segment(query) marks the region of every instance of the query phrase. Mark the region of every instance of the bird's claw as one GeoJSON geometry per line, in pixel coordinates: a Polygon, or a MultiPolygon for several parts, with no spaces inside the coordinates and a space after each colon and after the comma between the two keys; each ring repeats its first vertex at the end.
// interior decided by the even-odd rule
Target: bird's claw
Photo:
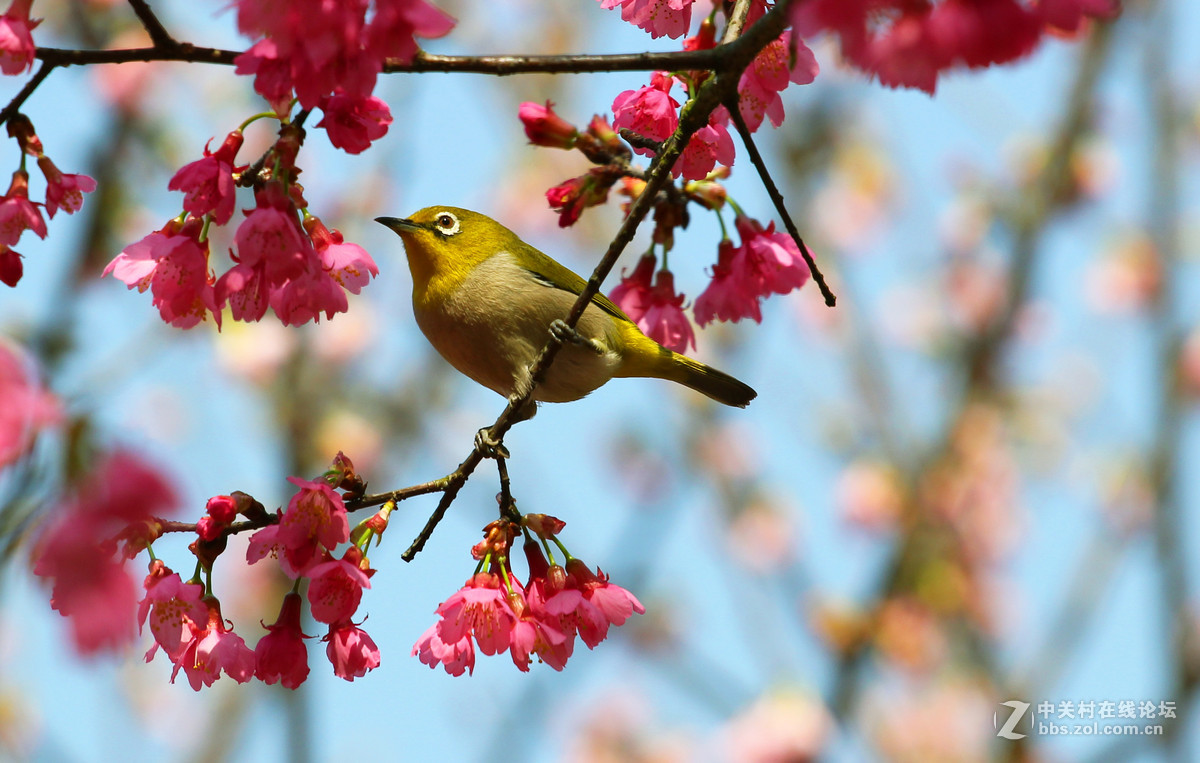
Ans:
{"type": "Polygon", "coordinates": [[[549,325],[549,331],[554,338],[564,344],[568,343],[588,349],[598,355],[604,355],[607,351],[600,343],[593,339],[586,337],[561,319],[556,319],[549,325]]]}
{"type": "Polygon", "coordinates": [[[477,433],[475,439],[475,448],[486,458],[510,459],[510,455],[509,451],[501,442],[494,439],[491,435],[490,429],[486,427],[480,429],[477,433]]]}

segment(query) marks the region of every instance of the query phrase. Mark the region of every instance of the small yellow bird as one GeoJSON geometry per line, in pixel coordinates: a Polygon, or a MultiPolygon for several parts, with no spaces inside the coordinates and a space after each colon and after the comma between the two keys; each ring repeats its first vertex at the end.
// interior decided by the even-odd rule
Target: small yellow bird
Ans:
{"type": "MultiPolygon", "coordinates": [[[[586,284],[584,279],[485,215],[455,207],[427,207],[407,218],[380,217],[375,220],[396,232],[404,243],[413,280],[413,306],[417,323],[435,349],[461,373],[504,396],[527,391],[531,383],[530,368],[551,332],[564,343],[544,379],[533,391],[532,401],[565,402],[580,399],[614,377],[655,377],[678,382],[726,405],[745,407],[757,394],[752,388],[733,377],[665,348],[645,335],[625,313],[601,293],[594,296],[573,331],[563,321],[586,284]]],[[[532,416],[536,409],[531,401],[524,417],[532,416]]]]}

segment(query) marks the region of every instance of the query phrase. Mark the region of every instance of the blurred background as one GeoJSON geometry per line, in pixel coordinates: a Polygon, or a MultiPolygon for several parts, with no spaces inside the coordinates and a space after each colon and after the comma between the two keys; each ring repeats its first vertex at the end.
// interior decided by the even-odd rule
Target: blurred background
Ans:
{"type": "MultiPolygon", "coordinates": [[[[173,172],[262,106],[231,67],[155,63],[59,69],[23,107],[58,166],[100,181],[79,215],[55,217],[46,240],[22,240],[26,278],[0,295],[0,333],[35,356],[46,384],[66,402],[67,424],[43,435],[29,458],[0,475],[4,564],[0,571],[0,758],[37,761],[186,760],[966,761],[1195,760],[1200,753],[1197,571],[1200,427],[1200,282],[1195,254],[1200,187],[1200,5],[1165,0],[1128,3],[1119,20],[1043,46],[1017,65],[943,76],[936,96],[885,89],[842,67],[830,40],[810,40],[823,70],[813,85],[786,89],[784,127],[757,133],[793,214],[840,299],[830,310],[812,287],[765,303],[763,320],[700,331],[698,356],[756,386],[760,396],[747,410],[718,409],[690,391],[648,380],[618,380],[576,404],[549,406],[506,438],[518,507],[566,519],[565,543],[647,605],[594,652],[579,647],[564,672],[480,656],[472,678],[431,671],[408,654],[436,609],[475,569],[469,550],[497,509],[490,463],[477,471],[424,551],[409,565],[399,557],[437,501],[435,496],[403,502],[372,562],[377,571],[360,610],[383,655],[380,668],[350,684],[333,676],[320,643],[310,643],[311,677],[299,691],[223,680],[199,694],[169,681],[170,663],[141,661],[149,637],[126,655],[79,657],[30,564],[28,542],[79,442],[132,449],[169,474],[184,500],[177,517],[195,521],[209,496],[242,489],[272,508],[288,499],[287,475],[315,476],[342,449],[377,491],[428,481],[452,471],[504,401],[453,372],[427,345],[410,315],[410,280],[398,239],[371,219],[446,203],[484,211],[578,271],[589,272],[621,220],[616,196],[564,232],[542,194],[589,167],[581,155],[528,146],[516,115],[519,102],[551,100],[576,125],[610,109],[615,94],[647,83],[648,73],[564,76],[388,75],[377,89],[396,117],[388,135],[362,156],[337,153],[316,130],[298,160],[312,211],[372,253],[382,272],[344,314],[318,326],[284,330],[275,320],[178,331],[161,323],[148,298],[98,274],[111,257],[179,213],[180,196],[165,190],[173,172]],[[1163,726],[1161,736],[1038,734],[1037,706],[1128,701],[1172,706],[1177,717],[1128,721],[1163,726]],[[1014,741],[996,736],[1013,700],[1031,703],[1014,741]]],[[[427,50],[460,54],[672,51],[590,0],[439,2],[460,24],[427,50]]],[[[36,2],[39,45],[91,48],[145,45],[144,34],[125,2],[36,2]]],[[[277,612],[282,583],[264,564],[247,568],[232,557],[217,565],[214,583],[227,615],[251,645],[277,612]]],[[[244,49],[223,3],[152,2],[172,33],[200,45],[244,49]]],[[[720,234],[714,215],[697,211],[670,256],[678,287],[693,300],[705,284],[720,234]]],[[[768,222],[774,213],[741,147],[728,190],[748,214],[768,222]]],[[[165,537],[154,548],[177,571],[191,569],[184,539],[165,537]]],[[[249,129],[244,157],[265,149],[274,135],[264,121],[249,129]]],[[[649,240],[643,231],[617,268],[630,268],[649,240]]],[[[4,103],[25,80],[4,78],[4,103]]]]}

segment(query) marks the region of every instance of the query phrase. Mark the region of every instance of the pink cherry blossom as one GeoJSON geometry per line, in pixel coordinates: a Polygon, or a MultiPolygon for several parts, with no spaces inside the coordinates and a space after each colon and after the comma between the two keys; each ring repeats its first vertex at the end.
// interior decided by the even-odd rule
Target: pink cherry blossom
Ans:
{"type": "Polygon", "coordinates": [[[235,58],[235,73],[245,75],[254,75],[254,89],[268,101],[277,114],[289,114],[293,92],[291,74],[288,61],[280,57],[276,42],[270,39],[262,39],[235,58]]]}
{"type": "Polygon", "coordinates": [[[568,633],[559,628],[552,618],[541,618],[527,601],[519,586],[514,586],[514,591],[509,597],[510,605],[518,617],[510,633],[510,656],[514,664],[523,672],[528,672],[532,656],[537,655],[543,662],[560,671],[564,668],[572,647],[565,642],[574,638],[574,628],[568,633]]]}
{"type": "Polygon", "coordinates": [[[223,672],[238,683],[245,683],[255,675],[255,652],[247,647],[243,639],[227,627],[216,598],[210,596],[205,599],[208,610],[207,620],[203,625],[191,624],[191,638],[173,661],[175,665],[171,679],[173,684],[180,669],[184,670],[193,689],[198,692],[202,686],[211,686],[223,672]]]}
{"type": "Polygon", "coordinates": [[[366,29],[366,46],[379,60],[394,59],[407,63],[412,60],[418,49],[414,37],[437,38],[444,36],[455,26],[455,20],[444,12],[423,0],[376,0],[374,17],[366,29]]]}
{"type": "Polygon", "coordinates": [[[579,134],[578,129],[555,113],[552,102],[546,101],[544,106],[533,102],[524,102],[520,104],[518,115],[531,144],[539,146],[567,149],[574,147],[579,134]]]}
{"type": "Polygon", "coordinates": [[[24,349],[14,343],[0,339],[0,400],[4,401],[0,408],[0,470],[28,454],[41,430],[58,424],[62,419],[62,405],[59,399],[39,382],[31,359],[24,349]]]}
{"type": "Polygon", "coordinates": [[[321,639],[327,643],[327,656],[333,666],[336,675],[350,682],[380,665],[380,651],[368,634],[349,621],[330,624],[327,635],[321,639]]]}
{"type": "Polygon", "coordinates": [[[1078,31],[1086,17],[1111,17],[1120,11],[1116,0],[1037,0],[1028,4],[1013,0],[943,0],[935,4],[905,0],[810,0],[792,5],[793,41],[825,29],[838,35],[843,58],[891,87],[915,87],[933,94],[940,73],[958,67],[978,68],[1013,61],[1030,53],[1037,46],[1048,29],[1071,33],[1078,31]]]}
{"type": "Polygon", "coordinates": [[[270,183],[256,194],[257,204],[238,228],[235,238],[238,252],[232,256],[236,264],[216,281],[215,292],[219,304],[229,304],[235,320],[255,321],[261,319],[270,306],[284,325],[297,325],[347,311],[346,289],[356,293],[378,270],[370,256],[358,246],[344,243],[340,233],[326,230],[319,220],[311,217],[301,226],[298,222],[296,204],[277,183],[270,183]]]}
{"type": "Polygon", "coordinates": [[[274,71],[262,89],[257,76],[255,88],[275,105],[286,81],[294,89],[303,108],[316,108],[321,97],[332,92],[340,84],[346,89],[364,95],[370,94],[382,63],[365,53],[361,45],[368,3],[364,0],[331,3],[318,0],[297,0],[284,4],[266,6],[251,0],[237,2],[239,30],[248,35],[264,34],[273,45],[253,51],[257,62],[250,59],[239,60],[239,69],[254,70],[261,77],[264,62],[277,61],[286,66],[286,75],[274,71]]]}
{"type": "Polygon", "coordinates": [[[322,100],[320,105],[324,115],[316,127],[325,129],[332,145],[352,154],[358,154],[370,147],[372,142],[384,136],[393,120],[387,104],[380,98],[373,96],[351,95],[344,92],[339,92],[322,100]]]}
{"type": "Polygon", "coordinates": [[[177,501],[173,490],[158,472],[128,452],[116,451],[101,459],[81,481],[41,529],[33,551],[34,574],[52,581],[51,606],[70,621],[72,640],[82,654],[118,648],[132,640],[138,603],[136,583],[124,567],[122,554],[118,554],[114,538],[131,525],[143,524],[175,507],[177,501]]]}
{"type": "Polygon", "coordinates": [[[60,207],[69,214],[79,211],[83,203],[83,193],[95,191],[97,182],[87,175],[62,173],[47,156],[41,155],[37,162],[43,173],[47,183],[46,200],[46,211],[52,219],[60,207]]]}
{"type": "Polygon", "coordinates": [[[204,151],[204,157],[186,165],[176,172],[168,184],[168,189],[185,192],[183,208],[194,215],[201,216],[212,213],[214,222],[224,225],[232,218],[236,197],[235,172],[241,170],[235,166],[236,155],[243,142],[242,130],[234,130],[225,139],[216,152],[211,152],[206,144],[204,151]]]}
{"type": "Polygon", "coordinates": [[[341,496],[323,481],[309,481],[290,476],[288,480],[301,489],[292,497],[278,524],[272,524],[258,531],[251,537],[247,555],[248,562],[253,563],[271,554],[277,557],[284,572],[294,579],[303,576],[309,567],[322,561],[326,551],[349,539],[348,517],[341,496]]]}
{"type": "Polygon", "coordinates": [[[30,19],[32,0],[14,0],[8,10],[0,19],[0,71],[7,75],[20,74],[32,68],[36,50],[31,33],[32,29],[40,24],[40,20],[34,21],[30,19]]]}
{"type": "MultiPolygon", "coordinates": [[[[1014,60],[1028,54],[1037,46],[1042,32],[1037,16],[1016,0],[946,0],[917,21],[927,25],[927,32],[934,44],[926,52],[912,51],[917,55],[933,56],[935,61],[944,69],[957,65],[979,68],[1014,60]]],[[[886,40],[887,32],[881,34],[886,40]]],[[[873,62],[868,58],[868,66],[873,62]]]]}
{"type": "Polygon", "coordinates": [[[267,626],[269,633],[261,638],[255,648],[255,676],[267,684],[281,683],[286,688],[295,689],[306,680],[310,670],[307,659],[307,650],[302,639],[309,638],[301,631],[301,610],[302,600],[299,594],[290,591],[284,598],[280,613],[275,623],[267,626]]]}
{"type": "Polygon", "coordinates": [[[301,0],[270,6],[251,0],[240,0],[237,4],[239,29],[248,36],[263,35],[267,37],[237,59],[239,73],[256,73],[255,89],[279,108],[285,101],[283,94],[294,89],[302,108],[316,108],[322,99],[339,88],[352,96],[369,97],[386,59],[393,58],[409,62],[418,51],[414,36],[439,37],[451,30],[454,20],[423,0],[376,0],[370,23],[366,22],[367,0],[339,2],[301,0]]]}
{"type": "Polygon", "coordinates": [[[635,323],[644,317],[652,302],[652,279],[657,263],[656,257],[650,252],[641,256],[632,271],[627,275],[622,270],[622,278],[619,284],[611,290],[609,297],[635,323]]]}
{"type": "Polygon", "coordinates": [[[685,180],[704,180],[718,163],[727,166],[732,165],[735,159],[735,150],[733,141],[724,123],[711,118],[709,123],[693,134],[672,170],[672,174],[676,177],[682,176],[685,180]]]}
{"type": "MultiPolygon", "coordinates": [[[[672,273],[667,270],[658,270],[653,286],[647,289],[643,283],[631,284],[628,290],[621,292],[621,287],[626,285],[625,280],[613,292],[624,301],[616,303],[625,309],[626,304],[630,309],[625,311],[646,335],[668,348],[682,353],[689,346],[695,347],[694,331],[683,310],[684,295],[675,293],[672,273]]],[[[645,277],[640,271],[646,259],[645,255],[631,277],[645,277]]]]}
{"type": "Polygon", "coordinates": [[[742,239],[743,260],[739,263],[743,278],[757,280],[759,294],[766,295],[772,293],[785,294],[801,287],[809,280],[810,272],[795,242],[790,235],[784,232],[776,232],[773,221],[765,230],[758,221],[743,215],[735,217],[735,225],[742,239]]]}
{"type": "Polygon", "coordinates": [[[792,53],[789,49],[788,34],[786,33],[765,46],[746,69],[739,81],[739,110],[750,131],[757,130],[766,115],[777,128],[782,123],[784,114],[780,93],[791,83],[803,85],[811,83],[819,72],[819,67],[811,50],[801,40],[795,40],[794,62],[789,70],[792,53]]]}
{"type": "MultiPolygon", "coordinates": [[[[522,592],[526,607],[520,613],[521,620],[526,622],[520,629],[514,627],[513,646],[518,652],[527,652],[531,649],[543,662],[560,671],[573,654],[574,642],[580,619],[602,618],[601,613],[584,598],[575,581],[562,567],[549,565],[537,541],[525,542],[523,549],[530,568],[529,584],[522,592]],[[531,631],[530,617],[535,620],[539,628],[531,631]]],[[[518,658],[520,654],[514,653],[513,658],[518,667],[524,669],[518,658]]]]}
{"type": "Polygon", "coordinates": [[[608,577],[601,570],[594,573],[578,559],[570,559],[567,563],[567,572],[576,579],[585,599],[599,610],[604,617],[599,621],[579,620],[578,625],[580,638],[592,648],[605,639],[610,625],[620,626],[634,613],[643,614],[645,610],[643,606],[633,594],[624,588],[610,583],[608,577]]]}
{"type": "Polygon", "coordinates": [[[198,241],[203,226],[200,219],[192,217],[181,225],[177,220],[170,221],[160,230],[127,247],[105,267],[102,275],[110,275],[143,293],[149,287],[153,297],[152,301],[164,321],[179,328],[189,328],[204,320],[210,314],[220,327],[220,315],[208,266],[208,241],[198,241]]]}
{"type": "Polygon", "coordinates": [[[240,225],[235,235],[236,253],[231,256],[237,264],[217,280],[215,290],[217,301],[222,306],[228,303],[235,320],[256,321],[264,317],[272,292],[281,288],[291,279],[301,277],[315,268],[316,254],[301,230],[286,194],[276,183],[256,194],[257,205],[240,225]]]}
{"type": "Polygon", "coordinates": [[[443,643],[452,644],[459,642],[464,636],[472,635],[484,655],[500,654],[508,648],[511,630],[516,618],[508,602],[499,577],[492,573],[480,573],[468,580],[465,586],[440,605],[435,612],[442,617],[438,624],[438,634],[443,643]]]}
{"type": "Polygon", "coordinates": [[[145,579],[144,586],[146,593],[138,608],[139,633],[149,619],[151,631],[156,644],[148,655],[148,659],[157,647],[161,647],[172,661],[176,660],[192,634],[192,626],[203,626],[208,620],[208,608],[202,600],[204,586],[192,583],[183,583],[179,575],[170,571],[160,559],[150,563],[150,572],[145,579]]]}
{"type": "Polygon", "coordinates": [[[46,225],[36,205],[28,199],[28,174],[19,170],[14,173],[10,187],[5,195],[0,198],[0,245],[7,246],[15,245],[25,230],[32,230],[38,237],[45,239],[47,232],[46,225]]]}
{"type": "Polygon", "coordinates": [[[616,178],[605,168],[597,166],[584,175],[568,180],[561,184],[546,191],[546,196],[550,207],[559,213],[559,227],[568,227],[576,222],[585,208],[602,204],[607,199],[608,193],[616,178]]]}
{"type": "Polygon", "coordinates": [[[419,657],[420,661],[432,669],[441,663],[448,674],[459,677],[465,672],[473,674],[475,659],[475,651],[474,644],[469,635],[463,635],[457,642],[445,643],[439,634],[439,624],[435,623],[429,627],[414,645],[411,654],[419,657]]]}
{"type": "Polygon", "coordinates": [[[650,33],[653,38],[664,36],[676,39],[686,34],[690,26],[692,0],[601,0],[601,7],[608,10],[621,6],[622,19],[650,33]]]}
{"type": "Polygon", "coordinates": [[[312,321],[319,321],[322,313],[328,318],[348,310],[348,300],[344,291],[334,277],[317,262],[315,266],[310,263],[304,272],[288,280],[270,292],[269,304],[284,326],[296,326],[312,321]]]}
{"type": "Polygon", "coordinates": [[[342,234],[336,229],[327,229],[316,216],[310,216],[304,222],[304,228],[309,235],[325,271],[344,289],[358,295],[371,278],[378,275],[378,268],[372,257],[361,247],[352,243],[345,243],[342,234]]]}
{"type": "MultiPolygon", "coordinates": [[[[617,128],[626,128],[646,138],[661,142],[667,139],[675,130],[678,124],[678,103],[669,93],[674,79],[657,71],[652,78],[652,84],[635,90],[622,91],[614,100],[612,108],[614,115],[613,125],[617,128]]],[[[636,153],[646,156],[654,155],[651,150],[644,148],[635,148],[636,153]]]]}
{"type": "Polygon", "coordinates": [[[694,302],[694,314],[697,322],[702,328],[715,320],[738,322],[743,318],[750,318],[761,324],[760,294],[757,283],[744,278],[740,261],[735,267],[735,259],[744,257],[742,250],[727,239],[720,241],[718,249],[718,262],[714,265],[711,281],[694,302]]]}
{"type": "Polygon", "coordinates": [[[352,545],[345,552],[342,559],[330,559],[312,566],[304,573],[310,580],[307,596],[310,603],[313,619],[328,624],[350,619],[360,605],[363,588],[370,588],[369,576],[360,566],[363,557],[359,549],[352,545]]]}
{"type": "Polygon", "coordinates": [[[300,489],[291,499],[280,523],[281,531],[285,540],[300,542],[314,540],[330,549],[348,540],[349,534],[348,519],[341,495],[325,482],[305,480],[297,477],[289,477],[288,481],[300,489]]]}

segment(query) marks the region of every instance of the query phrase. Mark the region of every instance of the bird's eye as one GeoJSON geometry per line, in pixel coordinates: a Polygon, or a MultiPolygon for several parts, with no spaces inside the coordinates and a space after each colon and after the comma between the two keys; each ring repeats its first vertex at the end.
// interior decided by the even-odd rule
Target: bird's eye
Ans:
{"type": "Polygon", "coordinates": [[[455,215],[447,212],[443,212],[438,215],[435,221],[435,224],[441,233],[448,236],[457,233],[459,229],[459,221],[455,215]]]}

